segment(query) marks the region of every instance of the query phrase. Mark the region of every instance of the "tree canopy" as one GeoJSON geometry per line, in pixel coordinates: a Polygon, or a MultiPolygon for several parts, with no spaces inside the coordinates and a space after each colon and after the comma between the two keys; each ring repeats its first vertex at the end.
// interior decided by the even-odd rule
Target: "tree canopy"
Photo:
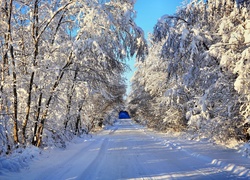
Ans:
{"type": "Polygon", "coordinates": [[[63,0],[41,1],[27,1],[1,0],[0,22],[1,26],[0,32],[1,50],[0,61],[1,65],[0,70],[1,74],[0,97],[0,154],[9,152],[17,147],[30,145],[45,146],[56,144],[63,146],[63,139],[87,133],[99,123],[112,123],[113,113],[118,113],[126,91],[125,81],[122,74],[127,68],[125,61],[128,57],[136,55],[138,59],[144,59],[147,47],[143,32],[134,22],[135,17],[134,0],[122,1],[113,0],[107,1],[67,1],[63,0]]]}
{"type": "Polygon", "coordinates": [[[179,9],[174,15],[165,15],[161,17],[155,27],[150,39],[149,54],[144,61],[137,60],[137,70],[134,75],[132,82],[132,92],[129,98],[129,106],[131,116],[141,123],[145,123],[151,127],[162,130],[187,131],[200,136],[213,139],[218,142],[226,142],[232,139],[242,140],[246,141],[249,140],[250,106],[250,63],[249,59],[250,45],[249,29],[250,23],[250,7],[248,1],[237,2],[230,0],[203,1],[195,0],[189,3],[184,7],[179,9]]]}

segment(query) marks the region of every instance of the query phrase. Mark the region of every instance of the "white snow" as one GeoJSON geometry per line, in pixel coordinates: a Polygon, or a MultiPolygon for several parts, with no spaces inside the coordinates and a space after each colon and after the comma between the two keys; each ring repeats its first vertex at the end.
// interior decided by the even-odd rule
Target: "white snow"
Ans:
{"type": "Polygon", "coordinates": [[[114,126],[108,127],[96,134],[93,134],[92,137],[79,139],[68,146],[65,150],[55,149],[45,150],[40,153],[38,149],[34,148],[33,150],[29,149],[28,153],[21,153],[28,159],[22,169],[16,168],[12,168],[11,163],[16,164],[11,161],[19,159],[12,156],[8,159],[0,158],[0,180],[23,180],[33,179],[40,180],[61,180],[84,179],[88,180],[97,179],[105,180],[118,179],[250,179],[250,161],[235,150],[226,148],[204,141],[199,141],[189,140],[183,137],[160,133],[157,133],[153,131],[135,124],[130,120],[119,120],[114,126]],[[31,156],[37,157],[31,159],[31,156]]]}

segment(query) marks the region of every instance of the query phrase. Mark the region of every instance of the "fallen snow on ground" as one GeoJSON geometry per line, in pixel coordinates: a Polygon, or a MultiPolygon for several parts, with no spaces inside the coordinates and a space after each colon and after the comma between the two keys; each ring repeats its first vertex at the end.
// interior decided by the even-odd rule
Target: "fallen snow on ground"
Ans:
{"type": "Polygon", "coordinates": [[[125,179],[186,179],[250,179],[250,160],[241,156],[236,150],[225,148],[206,141],[194,141],[183,138],[178,138],[172,135],[157,133],[135,124],[130,120],[119,120],[115,125],[107,128],[89,138],[79,139],[63,150],[57,149],[50,149],[45,152],[33,147],[28,148],[22,153],[17,153],[8,158],[0,158],[0,180],[7,180],[24,180],[71,180],[75,179],[86,180],[98,179],[102,180],[125,179]]]}

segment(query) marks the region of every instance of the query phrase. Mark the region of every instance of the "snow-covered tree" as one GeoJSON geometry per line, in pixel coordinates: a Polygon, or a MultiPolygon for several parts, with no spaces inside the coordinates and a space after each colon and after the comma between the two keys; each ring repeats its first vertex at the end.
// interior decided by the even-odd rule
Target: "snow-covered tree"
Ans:
{"type": "Polygon", "coordinates": [[[148,93],[155,101],[148,101],[147,107],[149,107],[156,125],[174,129],[182,129],[177,127],[182,127],[186,125],[187,129],[206,137],[225,142],[233,138],[246,140],[248,136],[246,130],[246,123],[249,118],[249,67],[247,59],[249,51],[248,23],[249,15],[249,4],[240,5],[230,0],[205,1],[194,0],[178,10],[174,15],[163,15],[156,25],[151,40],[151,45],[149,51],[149,56],[146,58],[145,63],[139,66],[133,81],[133,83],[142,83],[140,93],[138,87],[135,95],[132,91],[131,98],[131,103],[136,99],[137,95],[148,93]],[[175,123],[175,128],[169,125],[175,123]]]}
{"type": "Polygon", "coordinates": [[[144,58],[144,50],[146,46],[142,31],[135,23],[134,1],[110,1],[106,2],[92,1],[36,1],[1,1],[1,7],[0,22],[2,26],[0,31],[1,49],[1,84],[0,135],[5,138],[1,141],[2,153],[13,148],[13,144],[25,146],[32,143],[37,146],[49,144],[53,141],[63,144],[64,135],[81,134],[84,130],[84,125],[88,126],[94,121],[108,122],[108,118],[117,105],[122,104],[125,91],[125,82],[121,75],[126,70],[125,59],[136,54],[138,58],[144,58]],[[45,138],[43,142],[41,137],[45,138]]]}

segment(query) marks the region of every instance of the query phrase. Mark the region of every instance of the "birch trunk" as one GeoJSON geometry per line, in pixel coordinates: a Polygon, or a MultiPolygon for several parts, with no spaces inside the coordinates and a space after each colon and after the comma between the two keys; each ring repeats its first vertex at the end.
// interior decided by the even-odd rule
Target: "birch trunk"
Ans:
{"type": "Polygon", "coordinates": [[[41,91],[40,93],[38,103],[37,111],[35,117],[36,115],[34,129],[32,144],[35,145],[37,144],[37,139],[38,139],[36,135],[37,135],[38,124],[41,110],[42,98],[43,95],[41,91]]]}
{"type": "Polygon", "coordinates": [[[8,8],[7,19],[7,27],[8,25],[7,32],[7,37],[8,49],[10,53],[11,62],[12,66],[12,78],[13,100],[14,98],[13,107],[13,133],[14,143],[17,144],[19,143],[18,132],[18,125],[17,121],[18,117],[18,104],[17,91],[17,87],[16,82],[17,84],[16,67],[14,53],[14,49],[12,43],[11,25],[12,11],[13,4],[13,0],[10,0],[9,3],[8,8]]]}

